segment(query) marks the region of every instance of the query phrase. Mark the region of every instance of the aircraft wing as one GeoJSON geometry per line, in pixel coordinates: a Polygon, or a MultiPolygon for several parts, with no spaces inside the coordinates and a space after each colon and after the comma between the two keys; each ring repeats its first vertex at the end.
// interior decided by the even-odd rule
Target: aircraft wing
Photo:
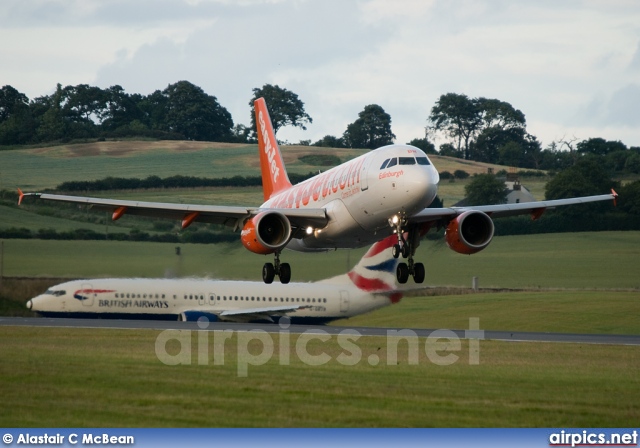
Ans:
{"type": "Polygon", "coordinates": [[[517,215],[530,214],[533,219],[537,219],[548,209],[553,209],[560,206],[579,204],[609,200],[615,201],[618,195],[613,189],[610,194],[582,197],[565,199],[519,203],[478,206],[440,208],[427,208],[409,217],[409,222],[418,223],[430,222],[453,218],[469,210],[481,211],[494,218],[513,216],[517,215]]]}
{"type": "MultiPolygon", "coordinates": [[[[218,315],[223,320],[241,322],[245,322],[259,320],[264,320],[273,322],[273,316],[284,316],[286,313],[295,311],[301,309],[309,308],[309,305],[292,305],[288,306],[283,306],[261,307],[241,309],[237,309],[221,311],[217,310],[207,310],[218,315]]],[[[201,308],[197,311],[203,311],[201,308]]]]}
{"type": "Polygon", "coordinates": [[[223,206],[150,202],[107,199],[100,198],[36,193],[23,193],[19,190],[20,198],[18,203],[21,203],[24,197],[34,197],[48,201],[55,201],[87,205],[96,210],[103,210],[113,213],[114,221],[125,214],[169,219],[182,221],[184,228],[193,222],[200,222],[220,224],[232,227],[236,230],[241,229],[245,220],[254,216],[263,211],[274,210],[286,215],[293,227],[324,227],[328,222],[328,218],[324,209],[269,209],[233,206],[223,206]]]}

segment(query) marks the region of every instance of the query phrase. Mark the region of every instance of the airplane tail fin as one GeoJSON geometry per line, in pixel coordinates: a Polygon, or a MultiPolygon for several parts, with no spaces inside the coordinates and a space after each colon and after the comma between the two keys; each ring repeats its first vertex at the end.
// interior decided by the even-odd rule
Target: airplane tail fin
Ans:
{"type": "Polygon", "coordinates": [[[271,121],[264,98],[259,98],[254,102],[259,151],[262,179],[264,199],[266,202],[273,194],[287,189],[292,186],[287,174],[282,157],[275,135],[271,121]]]}
{"type": "MultiPolygon", "coordinates": [[[[396,275],[396,269],[400,260],[393,257],[392,252],[393,245],[397,243],[397,236],[394,234],[372,245],[362,258],[356,265],[347,275],[353,284],[358,288],[367,292],[397,293],[397,300],[401,299],[401,294],[396,292],[400,290],[396,275]]],[[[393,300],[394,294],[391,294],[393,300]]]]}

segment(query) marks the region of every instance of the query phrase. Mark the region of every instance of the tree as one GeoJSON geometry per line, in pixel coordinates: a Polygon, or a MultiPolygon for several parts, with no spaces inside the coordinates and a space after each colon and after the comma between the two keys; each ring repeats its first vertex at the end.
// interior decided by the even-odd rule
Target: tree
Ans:
{"type": "Polygon", "coordinates": [[[503,130],[518,128],[524,128],[526,124],[525,116],[521,111],[514,108],[510,103],[494,99],[489,99],[481,97],[476,100],[477,107],[479,108],[482,118],[482,124],[483,128],[487,128],[494,127],[503,130]]]}
{"type": "Polygon", "coordinates": [[[136,128],[140,133],[150,126],[147,117],[140,106],[145,98],[139,94],[128,95],[120,85],[114,85],[103,91],[105,98],[106,107],[101,116],[102,122],[102,126],[104,130],[115,130],[121,128],[127,128],[135,132],[136,128]]]}
{"type": "Polygon", "coordinates": [[[615,151],[627,150],[626,145],[619,141],[607,141],[601,138],[592,138],[579,142],[576,146],[577,152],[580,154],[591,154],[603,156],[615,151]]]}
{"type": "Polygon", "coordinates": [[[506,202],[506,196],[507,192],[505,188],[504,182],[492,174],[482,174],[474,175],[470,182],[465,186],[466,204],[471,206],[484,205],[501,204],[506,202]]]}
{"type": "Polygon", "coordinates": [[[494,174],[485,173],[474,175],[464,189],[466,197],[466,205],[483,205],[502,204],[506,201],[507,193],[503,181],[497,178],[494,174]]]}
{"type": "Polygon", "coordinates": [[[346,146],[352,148],[365,148],[374,149],[385,145],[392,144],[396,137],[391,131],[391,118],[380,105],[373,104],[365,106],[364,110],[359,113],[359,118],[354,122],[349,124],[343,135],[343,139],[346,146]]]}
{"type": "Polygon", "coordinates": [[[34,101],[37,103],[35,109],[43,112],[39,119],[37,134],[38,140],[47,142],[61,139],[66,136],[67,128],[62,111],[63,92],[61,84],[58,83],[56,90],[51,96],[38,98],[34,101]]]}
{"type": "Polygon", "coordinates": [[[5,85],[0,91],[0,144],[6,145],[13,144],[23,144],[31,141],[35,132],[35,124],[29,106],[29,101],[27,97],[9,85],[5,85]]]}
{"type": "Polygon", "coordinates": [[[456,141],[456,149],[458,153],[462,153],[465,159],[469,159],[469,145],[474,135],[478,132],[481,122],[481,111],[477,104],[477,100],[472,100],[468,96],[463,94],[448,93],[441,96],[431,110],[429,119],[435,131],[443,131],[456,141]]]}
{"type": "MultiPolygon", "coordinates": [[[[254,111],[254,101],[259,98],[264,98],[267,106],[275,134],[282,127],[290,125],[296,127],[306,130],[305,124],[312,123],[312,118],[304,111],[304,103],[299,99],[298,95],[277,85],[266,84],[261,88],[253,88],[253,97],[249,104],[254,111]]],[[[252,129],[256,129],[255,113],[251,113],[251,119],[252,129]]]]}
{"type": "Polygon", "coordinates": [[[465,159],[475,159],[495,163],[498,155],[498,148],[514,137],[525,135],[526,120],[523,113],[515,108],[509,103],[495,99],[479,98],[470,98],[463,94],[449,93],[441,96],[432,109],[428,121],[432,124],[427,127],[437,131],[444,132],[455,141],[457,152],[465,159]],[[479,140],[474,144],[475,137],[479,140]]]}
{"type": "Polygon", "coordinates": [[[318,142],[313,143],[313,146],[324,147],[340,148],[344,148],[345,146],[343,139],[341,138],[330,135],[325,135],[322,139],[317,141],[318,142]]]}
{"type": "Polygon", "coordinates": [[[4,85],[0,91],[0,123],[4,122],[21,109],[28,107],[29,100],[26,95],[25,95],[9,85],[4,85]]]}
{"type": "Polygon", "coordinates": [[[417,147],[418,148],[419,148],[428,154],[437,154],[437,152],[433,143],[429,142],[427,138],[416,138],[412,140],[407,144],[417,147]]]}
{"type": "Polygon", "coordinates": [[[605,194],[612,188],[616,188],[616,183],[612,181],[610,175],[604,168],[599,158],[592,156],[581,159],[573,166],[559,173],[548,182],[545,188],[545,197],[549,200],[601,194],[605,194]]]}
{"type": "Polygon", "coordinates": [[[207,94],[199,87],[187,81],[180,81],[174,84],[170,84],[161,94],[167,98],[167,109],[165,119],[166,130],[180,133],[188,139],[206,141],[229,141],[232,135],[233,121],[229,112],[217,102],[216,98],[207,94]]]}

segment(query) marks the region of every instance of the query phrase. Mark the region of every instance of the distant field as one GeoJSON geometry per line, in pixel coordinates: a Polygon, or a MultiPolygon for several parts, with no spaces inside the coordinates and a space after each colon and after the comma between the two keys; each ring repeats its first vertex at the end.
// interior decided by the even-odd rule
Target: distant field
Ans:
{"type": "MultiPolygon", "coordinates": [[[[296,349],[300,336],[292,335],[285,353],[289,361],[281,365],[279,335],[272,335],[274,354],[265,365],[248,366],[248,377],[238,377],[238,364],[247,358],[238,355],[239,347],[246,347],[253,356],[263,353],[261,341],[241,345],[238,334],[224,344],[224,365],[213,365],[213,349],[223,345],[212,333],[204,335],[209,347],[200,346],[200,335],[191,334],[190,365],[167,366],[159,361],[154,347],[159,332],[148,330],[119,330],[0,327],[0,358],[10,361],[0,363],[0,392],[3,404],[0,408],[0,426],[8,427],[423,427],[635,427],[640,417],[640,358],[637,347],[584,344],[479,342],[479,365],[469,364],[469,341],[461,341],[460,347],[441,341],[438,356],[453,355],[453,365],[439,365],[426,356],[426,347],[435,351],[435,344],[420,338],[417,364],[411,364],[406,341],[399,344],[397,363],[390,361],[386,337],[362,337],[356,341],[358,355],[338,344],[335,336],[327,341],[312,339],[306,349],[310,355],[326,354],[330,361],[317,367],[303,362],[296,349]],[[339,356],[355,359],[355,366],[339,363],[339,356]],[[206,354],[207,365],[198,365],[199,353],[206,354]],[[380,362],[370,365],[372,355],[380,362]]],[[[167,345],[167,352],[178,354],[178,343],[167,345]]]]}
{"type": "MultiPolygon", "coordinates": [[[[0,188],[12,189],[35,190],[54,187],[65,181],[78,180],[97,180],[108,176],[144,178],[153,175],[164,177],[180,175],[215,178],[237,176],[256,176],[260,174],[257,145],[249,145],[208,142],[161,141],[153,142],[123,141],[119,142],[104,142],[81,145],[67,145],[35,149],[0,151],[0,188]]],[[[362,150],[338,149],[322,149],[304,146],[282,146],[284,160],[289,171],[303,174],[320,169],[328,169],[299,162],[298,157],[320,151],[325,154],[337,155],[343,162],[366,152],[362,150]]]]}
{"type": "MultiPolygon", "coordinates": [[[[427,274],[424,286],[471,286],[471,277],[478,276],[481,287],[504,288],[517,288],[640,289],[640,277],[638,273],[638,260],[640,256],[640,232],[587,232],[583,233],[497,237],[483,252],[470,256],[454,253],[441,241],[424,241],[417,251],[417,259],[425,263],[427,274]]],[[[271,256],[259,256],[248,252],[240,243],[208,245],[182,245],[182,256],[175,256],[175,244],[107,241],[74,241],[4,240],[4,275],[9,276],[98,277],[121,276],[161,277],[168,273],[176,275],[260,280],[261,267],[265,262],[273,260],[271,256]]],[[[294,281],[311,281],[345,273],[357,262],[367,248],[356,250],[345,250],[314,254],[285,251],[281,257],[292,265],[294,281]]]]}
{"type": "MultiPolygon", "coordinates": [[[[119,141],[55,146],[51,147],[19,150],[0,151],[0,188],[13,189],[19,187],[26,189],[52,188],[65,181],[78,180],[97,180],[108,176],[145,178],[150,175],[165,177],[176,175],[185,175],[201,177],[231,177],[236,175],[253,176],[260,174],[257,145],[180,141],[119,141]]],[[[305,174],[311,171],[326,170],[327,166],[309,165],[298,160],[302,156],[312,154],[324,154],[336,156],[343,162],[364,154],[366,150],[324,148],[294,145],[281,147],[287,169],[291,172],[305,174]]],[[[506,167],[462,160],[448,157],[430,156],[439,171],[453,171],[460,169],[472,174],[484,172],[490,167],[497,171],[506,167]]]]}

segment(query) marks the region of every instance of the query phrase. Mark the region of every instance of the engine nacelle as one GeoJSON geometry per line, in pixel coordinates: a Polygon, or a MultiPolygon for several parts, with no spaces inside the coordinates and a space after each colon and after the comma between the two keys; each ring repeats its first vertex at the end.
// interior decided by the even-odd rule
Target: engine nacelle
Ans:
{"type": "Polygon", "coordinates": [[[243,245],[249,250],[258,254],[268,254],[273,253],[281,249],[289,242],[291,235],[291,226],[287,217],[281,213],[277,212],[262,212],[246,222],[241,233],[241,240],[243,245]]]}
{"type": "Polygon", "coordinates": [[[478,211],[466,211],[450,222],[446,228],[445,237],[448,246],[453,250],[462,254],[473,254],[478,252],[485,248],[491,241],[494,234],[494,225],[490,217],[485,213],[478,211]]]}

